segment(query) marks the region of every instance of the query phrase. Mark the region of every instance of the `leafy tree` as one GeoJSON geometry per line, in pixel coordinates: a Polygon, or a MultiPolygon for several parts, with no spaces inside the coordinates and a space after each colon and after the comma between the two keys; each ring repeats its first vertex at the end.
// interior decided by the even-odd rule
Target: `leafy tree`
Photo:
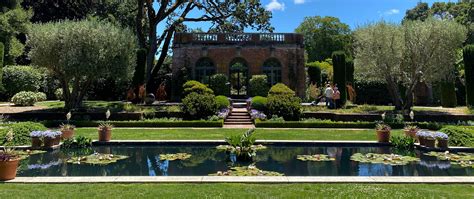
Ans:
{"type": "Polygon", "coordinates": [[[463,57],[465,69],[466,83],[466,95],[467,105],[471,107],[474,107],[474,45],[469,45],[465,47],[464,48],[463,53],[463,57]]]}
{"type": "Polygon", "coordinates": [[[341,104],[339,105],[343,105],[346,103],[347,97],[346,86],[345,88],[346,82],[346,56],[344,52],[340,51],[335,51],[332,56],[334,73],[333,78],[334,83],[337,84],[338,88],[340,92],[340,98],[341,104]]]}
{"type": "Polygon", "coordinates": [[[405,14],[404,20],[423,20],[427,19],[430,15],[429,10],[430,9],[428,3],[420,2],[412,9],[410,9],[406,11],[406,16],[405,14]]]}
{"type": "Polygon", "coordinates": [[[437,82],[447,80],[452,80],[455,67],[457,49],[461,48],[466,36],[466,29],[461,25],[455,22],[447,20],[442,20],[430,19],[425,21],[406,21],[402,26],[388,23],[383,21],[360,28],[355,33],[355,55],[356,75],[363,79],[379,80],[385,82],[396,109],[410,109],[413,104],[413,92],[417,83],[422,81],[429,82],[437,82]],[[399,88],[399,84],[406,88],[402,99],[402,94],[399,88]]]}
{"type": "Polygon", "coordinates": [[[303,34],[305,38],[305,48],[308,54],[308,61],[311,62],[318,61],[322,61],[331,56],[334,51],[346,51],[346,53],[350,54],[349,48],[351,40],[351,32],[349,27],[347,24],[340,22],[339,18],[327,16],[325,17],[318,16],[313,17],[305,17],[304,21],[296,28],[295,32],[303,34]]]}
{"type": "Polygon", "coordinates": [[[147,90],[152,91],[155,89],[152,80],[158,73],[163,64],[168,53],[172,38],[175,32],[186,30],[185,23],[200,22],[211,22],[211,30],[222,32],[241,32],[246,27],[262,30],[272,31],[273,29],[269,23],[271,16],[271,12],[265,10],[260,1],[253,0],[247,1],[216,1],[212,0],[194,1],[190,1],[180,0],[176,1],[164,0],[160,1],[154,0],[137,0],[138,10],[136,18],[137,23],[136,28],[140,48],[146,48],[148,53],[146,62],[147,64],[147,90]],[[157,34],[158,27],[165,27],[163,32],[157,34]],[[158,59],[155,63],[155,55],[158,55],[158,59]]]}
{"type": "Polygon", "coordinates": [[[29,24],[29,20],[31,13],[24,10],[19,6],[19,2],[16,0],[8,0],[0,2],[0,42],[4,43],[5,47],[4,48],[5,57],[4,60],[4,65],[10,65],[15,63],[15,59],[23,54],[24,44],[19,39],[27,32],[27,28],[29,24]]]}
{"type": "Polygon", "coordinates": [[[76,108],[81,106],[83,98],[92,82],[102,77],[121,78],[128,77],[134,66],[134,62],[136,45],[133,34],[129,30],[120,28],[110,23],[93,20],[86,20],[84,21],[68,21],[33,25],[30,35],[29,46],[31,46],[30,55],[34,64],[43,67],[48,68],[53,75],[58,78],[61,84],[65,101],[65,108],[70,109],[76,108]]]}

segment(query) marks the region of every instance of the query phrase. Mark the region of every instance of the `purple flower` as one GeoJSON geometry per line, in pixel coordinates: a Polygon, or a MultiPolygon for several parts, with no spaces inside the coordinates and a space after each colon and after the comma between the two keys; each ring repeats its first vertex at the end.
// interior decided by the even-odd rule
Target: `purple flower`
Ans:
{"type": "Polygon", "coordinates": [[[435,132],[434,135],[435,138],[439,140],[446,140],[448,139],[448,135],[442,132],[435,132]]]}
{"type": "Polygon", "coordinates": [[[35,138],[43,137],[43,131],[32,131],[30,134],[31,137],[37,137],[35,138]]]}
{"type": "Polygon", "coordinates": [[[44,137],[53,138],[53,139],[59,137],[57,136],[61,136],[62,133],[58,131],[54,131],[49,130],[45,131],[44,130],[43,135],[44,137]]]}
{"type": "Polygon", "coordinates": [[[253,109],[252,109],[250,113],[250,114],[253,120],[254,119],[259,119],[264,120],[268,117],[265,114],[257,110],[253,109]]]}

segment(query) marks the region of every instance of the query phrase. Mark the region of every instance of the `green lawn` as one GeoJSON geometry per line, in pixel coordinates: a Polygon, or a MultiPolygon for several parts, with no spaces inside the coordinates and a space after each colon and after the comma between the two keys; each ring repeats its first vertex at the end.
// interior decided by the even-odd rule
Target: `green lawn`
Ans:
{"type": "Polygon", "coordinates": [[[474,185],[442,185],[412,184],[303,184],[227,184],[223,183],[201,184],[196,184],[184,183],[182,184],[6,184],[0,185],[0,198],[299,198],[412,198],[474,198],[474,185]]]}
{"type": "MultiPolygon", "coordinates": [[[[241,134],[245,132],[245,129],[193,129],[189,128],[177,129],[131,129],[117,128],[113,130],[112,139],[123,140],[171,140],[175,139],[186,140],[195,139],[199,140],[212,139],[223,139],[227,136],[241,134]]],[[[376,140],[375,130],[369,129],[365,130],[323,129],[256,129],[255,134],[257,139],[286,140],[376,140]]],[[[93,139],[97,139],[98,135],[96,128],[78,128],[76,131],[76,135],[80,135],[92,138],[93,139]]],[[[393,135],[401,135],[403,131],[399,130],[392,130],[393,135]]]]}
{"type": "MultiPolygon", "coordinates": [[[[352,106],[353,105],[338,109],[329,109],[324,106],[304,106],[302,111],[309,112],[322,112],[343,113],[377,113],[390,112],[394,110],[394,106],[372,105],[362,105],[352,106]]],[[[463,107],[449,108],[434,107],[420,106],[414,106],[413,109],[415,113],[427,113],[432,112],[445,113],[468,114],[473,114],[473,110],[471,110],[464,106],[463,107]]]]}

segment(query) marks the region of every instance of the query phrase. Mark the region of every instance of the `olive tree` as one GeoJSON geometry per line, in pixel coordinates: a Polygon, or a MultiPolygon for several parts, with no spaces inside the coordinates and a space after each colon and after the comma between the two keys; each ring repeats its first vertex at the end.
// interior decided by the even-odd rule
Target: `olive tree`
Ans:
{"type": "Polygon", "coordinates": [[[131,31],[116,26],[110,23],[93,20],[85,20],[81,21],[66,21],[33,25],[29,38],[28,44],[31,48],[30,55],[34,65],[47,68],[60,82],[63,90],[65,102],[65,108],[70,109],[81,107],[84,96],[94,80],[105,77],[120,78],[129,78],[134,66],[134,52],[136,48],[135,38],[131,31]]]}
{"type": "Polygon", "coordinates": [[[462,47],[462,44],[466,38],[466,29],[462,26],[453,21],[445,20],[429,19],[425,21],[408,21],[401,25],[388,23],[383,21],[357,29],[354,34],[355,40],[355,66],[356,76],[361,79],[368,79],[381,81],[386,83],[390,95],[397,110],[406,109],[410,109],[413,104],[413,94],[416,84],[420,82],[427,82],[429,83],[448,80],[453,77],[453,71],[455,70],[456,54],[456,50],[462,47]],[[401,85],[406,88],[404,93],[401,93],[399,86],[401,85]]]}

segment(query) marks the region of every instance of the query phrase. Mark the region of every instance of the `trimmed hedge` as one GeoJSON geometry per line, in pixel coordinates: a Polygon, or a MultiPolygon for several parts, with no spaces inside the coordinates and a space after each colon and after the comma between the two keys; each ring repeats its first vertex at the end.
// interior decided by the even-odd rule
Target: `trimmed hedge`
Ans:
{"type": "Polygon", "coordinates": [[[317,63],[318,62],[311,62],[313,63],[308,63],[306,64],[307,70],[308,75],[310,83],[315,83],[319,86],[321,86],[321,69],[317,63]]]}
{"type": "Polygon", "coordinates": [[[332,57],[333,65],[333,79],[334,83],[338,86],[340,93],[340,104],[337,106],[342,106],[346,103],[347,97],[345,86],[346,84],[346,58],[345,53],[341,51],[338,51],[333,53],[332,57]]]}
{"type": "Polygon", "coordinates": [[[213,90],[215,95],[222,95],[226,96],[230,95],[230,87],[226,84],[228,83],[228,79],[226,75],[224,74],[216,74],[211,76],[210,81],[209,87],[213,90]]]}
{"type": "Polygon", "coordinates": [[[439,131],[446,133],[449,137],[449,145],[452,146],[457,146],[474,147],[474,127],[453,126],[447,126],[443,128],[439,131]]]}
{"type": "Polygon", "coordinates": [[[266,96],[269,90],[268,80],[266,75],[253,75],[249,81],[249,94],[251,97],[258,96],[266,96]]]}
{"type": "Polygon", "coordinates": [[[446,82],[441,82],[441,89],[440,87],[441,93],[441,103],[442,107],[456,107],[457,105],[456,90],[454,82],[448,82],[444,81],[446,82]]]}
{"type": "Polygon", "coordinates": [[[473,107],[474,105],[474,45],[469,45],[464,48],[463,53],[463,58],[465,70],[465,75],[466,95],[466,101],[467,105],[473,107]]]}
{"type": "Polygon", "coordinates": [[[183,95],[185,98],[188,94],[192,93],[205,94],[214,94],[213,90],[207,87],[206,85],[194,80],[190,80],[183,84],[183,95]]]}
{"type": "Polygon", "coordinates": [[[252,98],[251,105],[252,109],[255,109],[261,111],[266,111],[267,101],[268,101],[266,97],[258,96],[256,96],[252,98]]]}
{"type": "Polygon", "coordinates": [[[38,70],[38,69],[31,66],[7,66],[2,69],[3,73],[3,79],[2,79],[4,87],[6,90],[6,97],[9,98],[19,92],[24,91],[31,91],[36,92],[41,88],[43,76],[42,71],[38,70]]]}
{"type": "MultiPolygon", "coordinates": [[[[196,120],[192,121],[164,121],[144,120],[139,121],[106,121],[111,124],[115,127],[223,127],[223,120],[213,121],[196,120]]],[[[104,121],[71,121],[69,122],[77,127],[96,127],[104,121]]],[[[51,128],[55,128],[62,124],[67,122],[62,120],[51,120],[47,121],[40,122],[47,127],[51,128]]]]}
{"type": "MultiPolygon", "coordinates": [[[[357,121],[353,122],[333,121],[328,120],[306,121],[286,121],[282,122],[276,121],[261,121],[257,119],[255,122],[255,126],[261,128],[375,128],[376,122],[371,122],[357,121]]],[[[415,124],[419,127],[425,129],[438,130],[443,127],[441,124],[437,123],[420,122],[415,124]]],[[[403,123],[391,123],[390,126],[394,129],[402,129],[405,124],[403,123]]]]}
{"type": "Polygon", "coordinates": [[[8,145],[12,146],[27,145],[31,144],[31,139],[30,134],[32,131],[41,130],[46,130],[46,128],[43,124],[39,123],[31,122],[18,122],[20,123],[7,124],[4,128],[0,130],[0,145],[8,145]],[[11,142],[7,142],[6,137],[7,133],[11,130],[13,133],[13,139],[11,142]]]}
{"type": "Polygon", "coordinates": [[[220,96],[216,96],[215,99],[217,105],[219,110],[221,109],[228,108],[230,107],[230,103],[229,99],[225,96],[219,95],[220,96]]]}

